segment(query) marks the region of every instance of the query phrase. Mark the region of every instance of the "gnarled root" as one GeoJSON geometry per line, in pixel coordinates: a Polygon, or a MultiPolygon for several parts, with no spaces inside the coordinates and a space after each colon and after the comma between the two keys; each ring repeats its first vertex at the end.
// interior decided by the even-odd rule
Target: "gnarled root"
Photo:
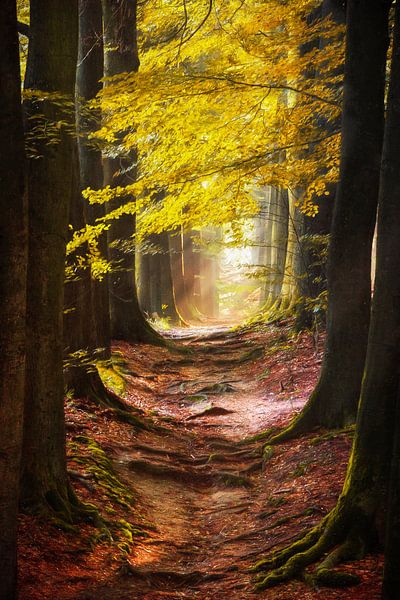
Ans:
{"type": "Polygon", "coordinates": [[[288,547],[274,553],[269,557],[258,562],[253,569],[262,573],[257,577],[256,589],[261,590],[272,587],[294,578],[303,577],[314,584],[332,587],[343,587],[360,583],[357,576],[347,573],[333,570],[340,563],[361,558],[364,554],[367,546],[366,534],[362,534],[359,520],[354,521],[350,517],[348,511],[339,511],[340,503],[323,521],[302,538],[288,547]],[[304,574],[305,568],[325,557],[312,574],[304,574]],[[265,571],[270,571],[266,576],[265,571]]]}

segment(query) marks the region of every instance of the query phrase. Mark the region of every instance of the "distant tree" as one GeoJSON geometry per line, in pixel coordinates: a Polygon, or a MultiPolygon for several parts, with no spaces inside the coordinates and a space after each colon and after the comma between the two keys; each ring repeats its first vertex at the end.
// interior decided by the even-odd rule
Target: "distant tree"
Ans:
{"type": "Polygon", "coordinates": [[[0,595],[3,600],[13,600],[17,597],[16,586],[17,562],[16,541],[20,462],[22,441],[25,374],[25,341],[27,244],[27,210],[25,180],[25,160],[21,100],[21,92],[16,9],[15,0],[3,0],[0,10],[0,79],[1,83],[0,106],[0,209],[1,213],[0,228],[0,437],[0,469],[1,475],[0,498],[0,595]]]}

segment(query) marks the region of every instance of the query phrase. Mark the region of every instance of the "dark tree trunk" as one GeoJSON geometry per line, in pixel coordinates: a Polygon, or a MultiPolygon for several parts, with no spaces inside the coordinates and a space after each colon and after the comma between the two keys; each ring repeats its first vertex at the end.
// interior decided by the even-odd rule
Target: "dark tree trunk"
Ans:
{"type": "MultiPolygon", "coordinates": [[[[388,487],[393,446],[398,459],[398,440],[393,444],[398,409],[396,410],[399,386],[400,338],[400,272],[398,268],[398,258],[400,254],[400,182],[398,176],[400,165],[399,141],[400,137],[400,8],[397,4],[391,74],[379,195],[377,269],[366,360],[354,444],[342,493],[336,506],[320,525],[305,538],[273,556],[272,566],[278,567],[283,564],[263,581],[262,587],[273,585],[296,575],[309,564],[325,557],[316,572],[317,583],[329,583],[332,575],[329,570],[341,561],[359,558],[367,551],[375,548],[384,538],[384,520],[387,507],[388,487]]],[[[393,463],[392,478],[392,490],[387,531],[384,600],[393,600],[398,597],[399,520],[398,493],[398,463],[393,463]]],[[[387,14],[387,8],[381,2],[369,3],[349,2],[349,27],[351,32],[355,18],[367,40],[372,39],[365,18],[374,17],[377,23],[377,12],[387,14]]],[[[356,55],[363,61],[362,48],[357,48],[356,55]]],[[[386,29],[379,29],[379,35],[386,38],[386,29]]]]}
{"type": "MultiPolygon", "coordinates": [[[[396,9],[390,84],[382,172],[382,182],[378,223],[377,265],[372,316],[372,322],[377,321],[377,328],[382,335],[381,346],[376,349],[376,354],[382,353],[382,358],[385,362],[385,369],[381,373],[379,362],[375,364],[374,382],[375,388],[371,392],[375,394],[377,403],[385,403],[383,427],[387,429],[382,432],[386,439],[386,450],[383,454],[381,468],[384,474],[391,458],[390,488],[386,529],[385,562],[382,600],[397,600],[400,587],[399,563],[400,557],[400,396],[399,366],[400,362],[400,277],[398,260],[400,255],[400,183],[399,179],[400,165],[400,5],[397,1],[396,9]],[[389,434],[394,427],[394,442],[392,447],[389,434]]],[[[368,351],[372,354],[371,344],[368,351]]],[[[374,426],[370,423],[371,433],[374,426]]]]}
{"type": "Polygon", "coordinates": [[[0,31],[0,79],[1,83],[0,106],[0,210],[1,214],[0,229],[0,437],[0,470],[1,476],[0,499],[0,597],[4,600],[13,600],[17,597],[16,586],[17,561],[16,540],[20,464],[22,440],[25,373],[25,334],[27,243],[27,209],[25,191],[25,161],[21,105],[19,55],[15,0],[5,0],[1,8],[0,31]]]}
{"type": "MultiPolygon", "coordinates": [[[[133,343],[145,343],[164,344],[163,338],[155,332],[146,321],[140,309],[137,292],[135,270],[135,246],[133,237],[135,232],[135,216],[125,215],[113,221],[108,233],[110,258],[114,268],[109,278],[110,288],[111,334],[114,339],[120,339],[133,343]]],[[[136,72],[139,67],[137,40],[137,0],[102,0],[104,25],[104,43],[105,47],[104,72],[107,78],[126,72],[136,72]]],[[[108,157],[105,161],[105,184],[112,186],[125,186],[136,179],[137,171],[137,153],[133,151],[115,158],[108,157]]],[[[119,198],[110,202],[110,210],[114,210],[132,198],[119,198]]]]}
{"type": "Polygon", "coordinates": [[[190,304],[194,307],[196,306],[196,302],[195,298],[196,294],[196,277],[198,280],[199,274],[199,268],[196,267],[198,263],[195,249],[193,237],[190,233],[182,232],[183,265],[186,289],[189,304],[190,304]]]}
{"type": "MultiPolygon", "coordinates": [[[[79,254],[84,261],[88,248],[84,244],[74,255],[69,257],[69,262],[73,268],[74,272],[67,281],[65,287],[64,341],[66,357],[64,372],[64,379],[66,387],[76,397],[88,397],[107,404],[109,399],[108,393],[103,384],[95,364],[96,356],[96,343],[98,339],[96,330],[90,270],[79,268],[79,254]]],[[[78,149],[75,145],[74,167],[71,194],[70,217],[69,221],[74,231],[82,229],[85,225],[84,208],[80,182],[78,149]]]]}
{"type": "Polygon", "coordinates": [[[155,315],[168,319],[171,324],[179,323],[180,319],[175,304],[173,289],[170,256],[168,233],[164,232],[158,234],[152,234],[147,240],[149,246],[140,256],[139,280],[140,298],[141,309],[151,317],[155,315]]]}
{"type": "Polygon", "coordinates": [[[371,288],[371,249],[376,217],[384,120],[384,94],[386,57],[388,45],[388,18],[389,2],[383,0],[348,2],[347,34],[342,129],[342,143],[340,176],[335,203],[328,260],[328,285],[329,301],[327,319],[327,338],[323,363],[318,383],[303,411],[285,431],[274,439],[278,441],[309,430],[316,426],[339,427],[355,421],[366,352],[370,312],[371,288]]]}
{"type": "MultiPolygon", "coordinates": [[[[326,289],[327,278],[325,261],[323,257],[325,253],[325,244],[331,229],[333,211],[337,185],[331,184],[328,189],[328,195],[321,198],[316,196],[313,201],[318,207],[318,213],[313,217],[304,216],[304,234],[301,240],[301,258],[303,269],[303,274],[299,282],[300,299],[296,307],[296,329],[300,330],[313,327],[317,322],[324,323],[326,319],[325,309],[321,306],[317,307],[314,302],[326,289]]],[[[337,24],[345,25],[345,10],[343,0],[324,0],[321,5],[310,17],[310,23],[314,22],[316,18],[328,18],[337,24]]],[[[340,127],[339,117],[336,122],[330,122],[320,116],[317,122],[320,129],[327,134],[331,134],[340,127]]],[[[313,41],[303,48],[307,52],[318,46],[320,50],[329,47],[331,40],[322,37],[313,41]]],[[[312,67],[308,77],[317,79],[320,75],[312,67]]],[[[335,70],[337,75],[342,74],[342,66],[335,70]]],[[[335,82],[334,87],[338,88],[340,84],[335,82]]]]}
{"type": "Polygon", "coordinates": [[[318,213],[313,217],[304,217],[304,233],[300,241],[301,247],[302,276],[299,282],[299,289],[301,300],[297,303],[296,310],[296,321],[295,326],[298,331],[313,327],[313,321],[316,317],[320,323],[325,321],[325,312],[321,309],[315,313],[313,303],[322,293],[326,291],[326,266],[323,257],[325,251],[325,247],[331,228],[332,215],[334,203],[333,204],[334,191],[337,187],[333,185],[328,197],[324,197],[323,201],[318,203],[318,213]],[[311,301],[310,308],[306,303],[311,301]]]}
{"type": "Polygon", "coordinates": [[[73,164],[75,115],[74,100],[78,29],[78,11],[77,0],[31,0],[31,32],[26,77],[26,88],[41,95],[48,92],[55,95],[45,100],[30,99],[26,106],[27,134],[36,136],[38,157],[29,161],[29,248],[27,314],[28,335],[27,356],[25,422],[22,469],[22,506],[29,511],[46,511],[52,509],[67,518],[71,516],[71,501],[75,500],[67,478],[65,447],[63,361],[63,335],[64,271],[70,200],[73,186],[73,164]],[[43,127],[42,135],[38,136],[37,127],[43,127]],[[48,143],[49,130],[53,144],[48,143]]]}
{"type": "MultiPolygon", "coordinates": [[[[89,135],[100,128],[101,116],[97,111],[87,108],[87,103],[93,99],[102,88],[103,67],[104,63],[102,13],[101,0],[79,0],[79,44],[77,78],[78,114],[80,174],[82,189],[90,188],[95,190],[103,188],[103,172],[101,151],[94,142],[88,139],[89,135]]],[[[104,349],[99,356],[103,358],[109,358],[111,354],[111,339],[108,282],[108,274],[101,281],[92,279],[90,285],[94,315],[94,348],[104,349]]],[[[100,204],[89,205],[85,205],[85,219],[87,224],[94,224],[97,219],[103,217],[105,213],[105,206],[100,204]]],[[[107,259],[108,255],[107,237],[104,233],[99,240],[99,249],[102,255],[107,259]]]]}

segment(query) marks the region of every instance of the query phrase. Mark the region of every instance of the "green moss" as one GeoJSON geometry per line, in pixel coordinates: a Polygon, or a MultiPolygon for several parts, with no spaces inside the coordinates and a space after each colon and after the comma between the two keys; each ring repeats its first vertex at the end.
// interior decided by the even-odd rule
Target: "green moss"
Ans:
{"type": "Polygon", "coordinates": [[[328,587],[338,588],[354,586],[359,584],[362,580],[357,575],[346,572],[336,570],[326,569],[319,569],[312,577],[312,581],[314,585],[328,587]]]}
{"type": "Polygon", "coordinates": [[[342,435],[347,435],[352,438],[354,434],[355,429],[355,425],[351,425],[344,428],[331,431],[322,434],[311,439],[310,442],[311,445],[317,445],[325,441],[333,439],[342,435]]]}
{"type": "Polygon", "coordinates": [[[270,445],[265,445],[263,448],[262,457],[263,464],[264,468],[265,466],[273,456],[274,455],[274,451],[273,447],[269,446],[270,445]]]}
{"type": "Polygon", "coordinates": [[[91,474],[96,483],[112,503],[116,503],[128,509],[132,508],[133,502],[133,498],[129,490],[119,479],[115,473],[111,462],[102,448],[93,440],[85,436],[76,436],[74,441],[87,446],[88,453],[81,454],[79,445],[73,442],[69,444],[69,448],[76,453],[70,457],[77,463],[84,465],[87,472],[91,474]]]}
{"type": "Polygon", "coordinates": [[[96,364],[101,378],[105,386],[118,396],[124,397],[126,389],[126,380],[124,376],[124,370],[122,361],[120,362],[113,356],[113,362],[100,362],[96,364]]]}

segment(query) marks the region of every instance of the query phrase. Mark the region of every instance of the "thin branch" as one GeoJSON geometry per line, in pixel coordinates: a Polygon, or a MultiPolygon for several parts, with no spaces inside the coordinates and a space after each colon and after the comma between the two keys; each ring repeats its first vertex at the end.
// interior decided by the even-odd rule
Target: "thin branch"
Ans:
{"type": "Polygon", "coordinates": [[[17,27],[18,33],[19,33],[24,36],[29,38],[30,36],[30,26],[27,24],[20,21],[17,22],[17,27]]]}
{"type": "Polygon", "coordinates": [[[289,85],[283,84],[270,84],[252,83],[233,79],[229,77],[215,76],[202,76],[190,75],[191,79],[206,80],[213,80],[227,82],[240,86],[261,88],[270,90],[274,89],[281,90],[287,90],[295,92],[336,107],[340,106],[340,103],[319,96],[310,92],[289,85]]]}

